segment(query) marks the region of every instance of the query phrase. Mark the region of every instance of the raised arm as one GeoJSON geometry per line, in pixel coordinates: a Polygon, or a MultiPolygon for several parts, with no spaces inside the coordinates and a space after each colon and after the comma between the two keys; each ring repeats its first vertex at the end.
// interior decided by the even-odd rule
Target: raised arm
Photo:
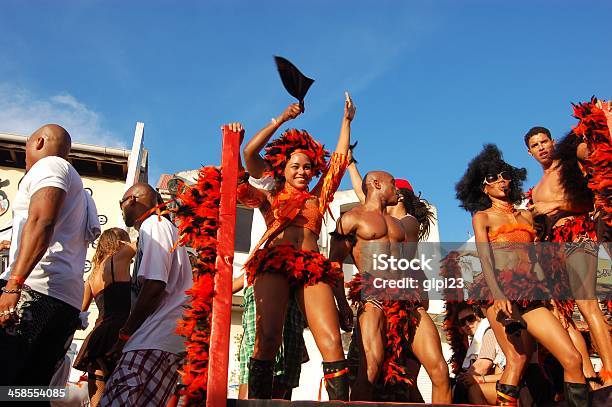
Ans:
{"type": "Polygon", "coordinates": [[[259,153],[262,150],[279,127],[286,122],[295,118],[301,114],[301,110],[298,102],[288,106],[283,113],[276,118],[271,120],[269,124],[263,128],[252,137],[244,147],[243,152],[245,162],[247,170],[253,178],[261,178],[266,170],[268,170],[266,163],[259,153]]]}
{"type": "MultiPolygon", "coordinates": [[[[359,200],[362,205],[365,201],[365,195],[362,188],[362,183],[363,179],[354,161],[352,161],[348,166],[349,175],[351,180],[352,187],[359,200]]],[[[352,155],[350,149],[348,153],[349,155],[349,161],[351,161],[352,155]]]]}
{"type": "MultiPolygon", "coordinates": [[[[244,174],[244,168],[240,158],[238,163],[239,169],[239,174],[243,172],[243,175],[239,177],[237,189],[237,198],[240,203],[250,208],[259,208],[267,202],[268,195],[267,192],[254,187],[248,181],[248,174],[244,174]]],[[[225,125],[232,131],[240,134],[240,143],[242,143],[244,136],[244,130],[241,124],[242,123],[235,122],[225,125]]],[[[259,154],[255,154],[260,158],[259,154]]]]}
{"type": "Polygon", "coordinates": [[[343,155],[347,155],[349,150],[350,145],[350,141],[351,123],[355,115],[356,108],[347,91],[345,94],[345,100],[344,113],[342,121],[341,129],[335,152],[343,155]]]}
{"type": "Polygon", "coordinates": [[[356,110],[347,92],[341,130],[336,149],[330,160],[327,170],[313,189],[311,193],[319,197],[319,209],[322,214],[328,209],[329,203],[333,200],[333,196],[339,186],[348,164],[348,154],[350,146],[350,124],[354,116],[356,110]]]}
{"type": "Polygon", "coordinates": [[[488,215],[483,212],[477,212],[474,216],[472,221],[477,249],[485,279],[494,300],[493,308],[498,312],[504,312],[509,318],[512,313],[512,306],[509,300],[506,298],[498,284],[494,272],[494,264],[493,255],[488,236],[487,231],[488,215]]]}

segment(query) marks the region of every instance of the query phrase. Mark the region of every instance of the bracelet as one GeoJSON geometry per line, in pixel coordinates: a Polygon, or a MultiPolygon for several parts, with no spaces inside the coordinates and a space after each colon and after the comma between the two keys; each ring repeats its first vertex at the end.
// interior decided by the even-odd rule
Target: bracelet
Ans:
{"type": "Polygon", "coordinates": [[[483,383],[487,383],[486,380],[486,375],[482,375],[481,378],[482,376],[483,383]]]}
{"type": "Polygon", "coordinates": [[[118,339],[122,341],[126,342],[130,339],[131,335],[126,334],[122,332],[121,331],[118,335],[118,339]]]}
{"type": "Polygon", "coordinates": [[[22,290],[21,288],[13,289],[7,289],[6,287],[2,287],[1,290],[3,293],[10,294],[20,294],[22,290]]]}
{"type": "Polygon", "coordinates": [[[17,285],[21,286],[25,284],[26,278],[18,276],[14,276],[13,275],[9,276],[9,281],[14,281],[17,285]]]}
{"type": "Polygon", "coordinates": [[[274,126],[278,126],[279,122],[276,118],[271,118],[271,122],[274,126]]]}

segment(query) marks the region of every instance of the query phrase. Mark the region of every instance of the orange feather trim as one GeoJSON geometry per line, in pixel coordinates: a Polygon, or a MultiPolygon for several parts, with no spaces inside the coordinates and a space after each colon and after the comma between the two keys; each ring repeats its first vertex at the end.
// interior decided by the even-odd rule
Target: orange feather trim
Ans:
{"type": "Polygon", "coordinates": [[[612,145],[611,130],[605,112],[597,106],[597,100],[594,96],[590,101],[574,105],[574,116],[580,121],[573,129],[573,133],[582,138],[586,144],[590,153],[584,164],[588,174],[588,186],[594,193],[595,208],[601,212],[604,220],[608,226],[612,226],[612,163],[612,145]]]}

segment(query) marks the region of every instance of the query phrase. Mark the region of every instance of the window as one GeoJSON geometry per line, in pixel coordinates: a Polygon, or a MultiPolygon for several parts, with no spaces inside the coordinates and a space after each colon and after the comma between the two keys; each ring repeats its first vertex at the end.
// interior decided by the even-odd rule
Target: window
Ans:
{"type": "Polygon", "coordinates": [[[234,250],[238,252],[248,253],[251,245],[251,233],[253,218],[253,209],[240,206],[237,206],[236,213],[235,245],[234,250]]]}

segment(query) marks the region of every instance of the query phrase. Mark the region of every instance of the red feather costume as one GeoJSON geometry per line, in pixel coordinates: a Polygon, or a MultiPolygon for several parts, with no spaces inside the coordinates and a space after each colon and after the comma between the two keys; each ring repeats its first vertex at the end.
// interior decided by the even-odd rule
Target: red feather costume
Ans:
{"type": "MultiPolygon", "coordinates": [[[[502,291],[509,300],[518,305],[521,309],[526,310],[538,306],[544,306],[549,295],[544,283],[539,280],[532,269],[533,265],[529,252],[535,237],[535,230],[529,225],[517,223],[503,225],[487,234],[493,251],[508,251],[515,255],[517,260],[514,266],[495,271],[495,277],[502,291]]],[[[493,305],[493,300],[483,272],[476,277],[470,291],[470,302],[485,306],[493,305]]]]}
{"type": "Polygon", "coordinates": [[[580,103],[574,106],[574,116],[580,121],[573,129],[574,134],[587,144],[589,154],[584,163],[588,178],[588,186],[593,192],[595,199],[595,208],[608,227],[612,227],[612,142],[610,126],[612,126],[612,116],[606,114],[597,104],[598,100],[593,97],[590,102],[580,103]]]}
{"type": "Polygon", "coordinates": [[[345,155],[334,153],[328,164],[325,159],[330,154],[304,130],[289,129],[268,145],[264,158],[270,165],[277,181],[283,188],[267,197],[266,193],[245,182],[238,185],[238,199],[243,205],[261,210],[268,228],[245,264],[248,280],[251,285],[257,274],[264,272],[282,273],[287,275],[291,285],[311,285],[321,281],[334,285],[342,276],[341,268],[333,264],[321,254],[314,251],[297,249],[290,245],[269,246],[271,242],[289,226],[301,226],[319,235],[324,214],[333,198],[348,165],[348,160],[345,155]],[[306,154],[311,161],[315,175],[323,174],[312,192],[296,189],[284,181],[283,174],[286,164],[295,152],[306,154]]]}
{"type": "MultiPolygon", "coordinates": [[[[406,367],[410,363],[408,359],[415,358],[411,354],[412,342],[419,320],[418,308],[421,306],[419,292],[415,290],[395,289],[386,288],[383,293],[379,288],[374,287],[372,275],[358,273],[347,285],[349,291],[348,298],[358,309],[358,314],[363,311],[366,299],[371,298],[373,303],[383,311],[386,320],[385,355],[378,383],[375,384],[377,389],[385,393],[403,392],[402,387],[393,388],[397,385],[411,385],[415,384],[406,367]]],[[[354,369],[358,364],[358,349],[354,348],[355,340],[355,335],[348,354],[354,369]]],[[[355,370],[352,374],[356,374],[355,370]]]]}
{"type": "MultiPolygon", "coordinates": [[[[448,288],[444,287],[443,296],[445,300],[445,317],[443,327],[446,333],[447,341],[451,347],[453,354],[450,360],[452,372],[456,375],[460,370],[468,348],[468,337],[464,335],[458,322],[458,314],[461,304],[465,302],[464,297],[463,289],[459,288],[448,288]]],[[[441,262],[440,276],[443,278],[452,278],[457,280],[462,278],[461,267],[458,261],[460,253],[452,251],[441,262]]]]}

